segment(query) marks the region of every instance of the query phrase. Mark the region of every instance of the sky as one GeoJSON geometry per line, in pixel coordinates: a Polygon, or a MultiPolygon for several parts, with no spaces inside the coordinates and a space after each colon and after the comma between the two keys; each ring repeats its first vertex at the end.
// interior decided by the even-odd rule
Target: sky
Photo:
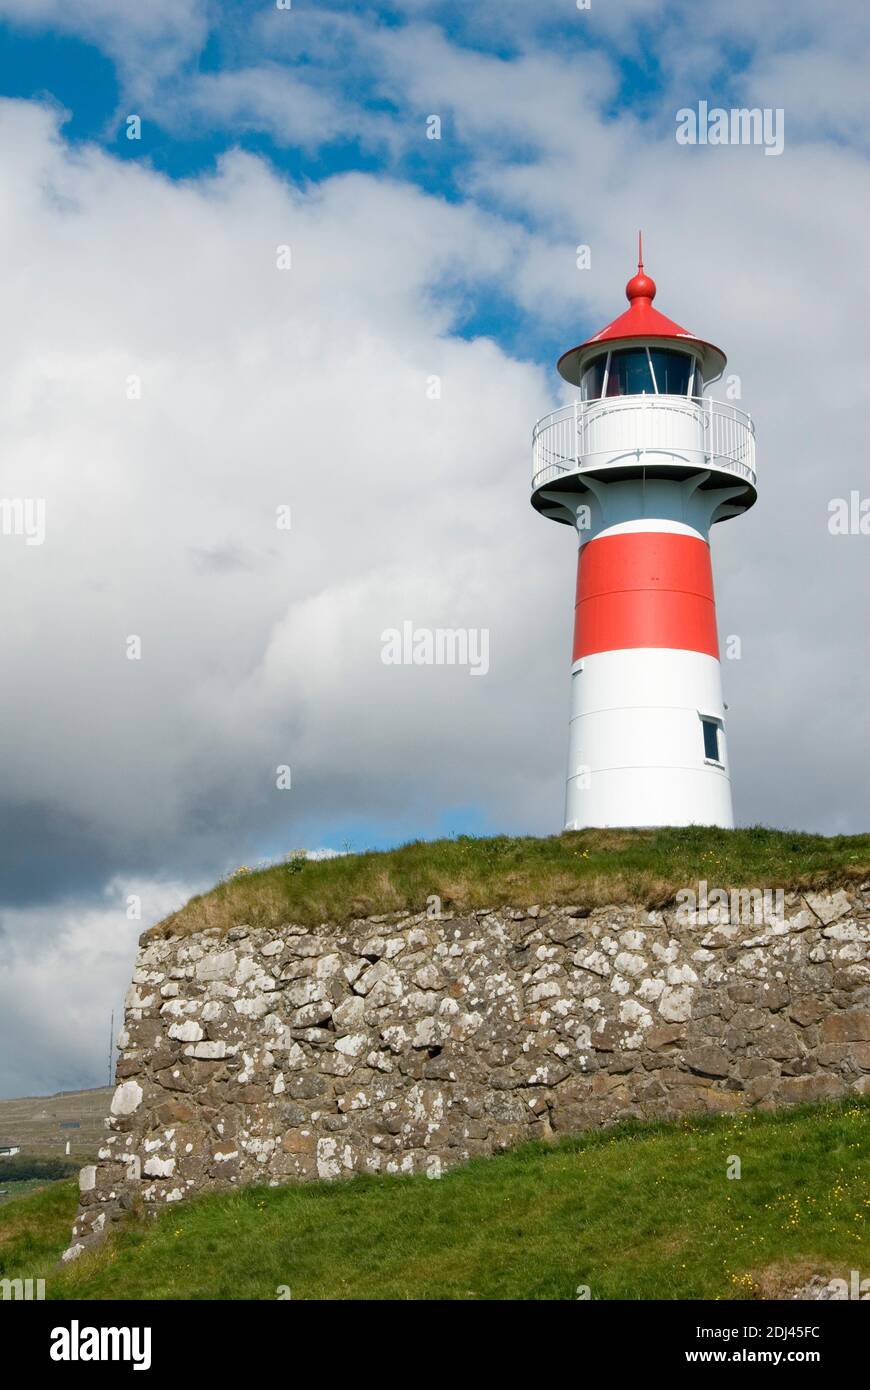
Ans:
{"type": "Polygon", "coordinates": [[[434,835],[556,832],[563,812],[576,539],[528,506],[531,425],[570,397],[554,358],[620,314],[640,226],[660,310],[726,350],[738,403],[757,423],[759,504],[712,535],[720,638],[739,636],[739,658],[723,661],[736,820],[841,834],[868,829],[868,554],[859,505],[867,497],[868,57],[870,14],[862,0],[737,0],[709,8],[690,0],[535,0],[208,3],[204,0],[0,0],[0,499],[41,499],[45,526],[0,531],[3,672],[0,732],[0,1096],[104,1084],[111,1010],[119,1011],[140,931],[228,872],[303,848],[363,849],[434,835]],[[408,623],[489,633],[489,669],[384,664],[382,632],[408,623]],[[782,111],[783,147],[678,143],[676,112],[702,104],[782,111]],[[853,504],[845,535],[830,528],[837,498],[853,504]]]}

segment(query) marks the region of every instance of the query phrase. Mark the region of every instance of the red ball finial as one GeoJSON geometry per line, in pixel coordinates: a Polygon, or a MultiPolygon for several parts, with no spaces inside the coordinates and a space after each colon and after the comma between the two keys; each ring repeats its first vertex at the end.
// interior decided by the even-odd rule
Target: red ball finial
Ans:
{"type": "Polygon", "coordinates": [[[653,279],[645,274],[643,263],[642,232],[638,233],[638,267],[637,272],[628,282],[626,286],[626,295],[630,303],[639,300],[652,301],[656,293],[656,285],[653,279]]]}

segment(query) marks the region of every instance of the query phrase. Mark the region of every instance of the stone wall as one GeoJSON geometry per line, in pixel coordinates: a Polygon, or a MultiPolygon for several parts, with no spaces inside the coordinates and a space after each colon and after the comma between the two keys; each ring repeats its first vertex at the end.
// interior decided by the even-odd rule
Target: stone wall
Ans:
{"type": "Polygon", "coordinates": [[[422,1172],[436,1178],[447,1166],[530,1139],[578,1131],[624,1119],[762,1108],[870,1091],[870,888],[786,897],[782,913],[743,925],[633,907],[500,909],[461,916],[393,915],[311,930],[295,925],[142,940],[127,1004],[107,1139],[96,1164],[81,1171],[81,1201],[67,1258],[96,1241],[136,1198],[155,1210],[195,1192],[247,1183],[337,1178],[357,1172],[422,1172]]]}

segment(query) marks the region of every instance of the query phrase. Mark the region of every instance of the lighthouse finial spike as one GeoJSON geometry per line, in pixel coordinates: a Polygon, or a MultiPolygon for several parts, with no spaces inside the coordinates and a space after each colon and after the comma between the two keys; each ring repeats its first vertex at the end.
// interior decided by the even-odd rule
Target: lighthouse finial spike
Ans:
{"type": "Polygon", "coordinates": [[[638,263],[637,270],[626,286],[626,295],[630,303],[637,301],[651,303],[656,293],[656,284],[645,272],[643,260],[643,250],[642,231],[638,231],[638,263]]]}

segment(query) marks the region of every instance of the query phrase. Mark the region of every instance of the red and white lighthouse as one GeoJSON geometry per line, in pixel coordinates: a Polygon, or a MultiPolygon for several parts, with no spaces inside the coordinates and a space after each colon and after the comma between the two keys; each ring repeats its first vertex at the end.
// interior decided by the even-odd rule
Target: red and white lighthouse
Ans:
{"type": "Polygon", "coordinates": [[[576,527],[579,537],[566,812],[567,829],[593,826],[734,825],[709,541],[710,526],[745,512],[756,500],[755,439],[750,416],[705,394],[726,367],[724,353],[667,318],[653,306],[657,286],[644,270],[640,242],[638,269],[626,287],[629,309],[594,337],[563,354],[558,372],[580,391],[577,400],[538,421],[533,434],[532,505],[547,518],[576,527]]]}

